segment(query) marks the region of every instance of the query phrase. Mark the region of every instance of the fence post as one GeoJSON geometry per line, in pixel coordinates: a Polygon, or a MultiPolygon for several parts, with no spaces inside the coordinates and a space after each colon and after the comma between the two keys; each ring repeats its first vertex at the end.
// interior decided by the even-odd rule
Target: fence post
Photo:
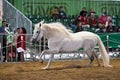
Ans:
{"type": "Polygon", "coordinates": [[[109,52],[109,35],[107,35],[106,38],[106,47],[108,54],[109,52]]]}

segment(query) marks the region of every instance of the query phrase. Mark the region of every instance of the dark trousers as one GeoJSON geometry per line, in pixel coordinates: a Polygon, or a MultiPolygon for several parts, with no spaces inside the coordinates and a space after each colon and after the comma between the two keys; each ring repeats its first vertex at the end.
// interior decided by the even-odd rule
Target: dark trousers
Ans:
{"type": "Polygon", "coordinates": [[[23,63],[24,59],[24,53],[23,52],[19,52],[18,55],[17,59],[18,61],[22,61],[23,63]]]}
{"type": "Polygon", "coordinates": [[[4,63],[7,59],[7,55],[6,46],[7,48],[6,43],[6,38],[3,37],[2,44],[2,53],[4,57],[3,61],[4,63]]]}

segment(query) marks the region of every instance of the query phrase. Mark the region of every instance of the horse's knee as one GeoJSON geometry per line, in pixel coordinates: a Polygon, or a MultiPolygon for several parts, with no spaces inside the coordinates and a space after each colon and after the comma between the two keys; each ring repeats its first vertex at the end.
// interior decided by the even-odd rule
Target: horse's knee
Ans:
{"type": "Polygon", "coordinates": [[[43,62],[43,59],[40,59],[39,62],[43,64],[44,60],[43,62]]]}
{"type": "Polygon", "coordinates": [[[90,58],[91,64],[94,60],[94,57],[93,54],[90,58]]]}

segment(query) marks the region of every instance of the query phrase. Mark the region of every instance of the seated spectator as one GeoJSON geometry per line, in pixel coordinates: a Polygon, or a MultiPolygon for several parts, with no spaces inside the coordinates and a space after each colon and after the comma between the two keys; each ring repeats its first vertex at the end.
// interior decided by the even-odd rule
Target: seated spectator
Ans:
{"type": "Polygon", "coordinates": [[[112,21],[109,21],[107,28],[107,32],[110,33],[116,32],[116,30],[115,25],[114,27],[112,21]]]}
{"type": "Polygon", "coordinates": [[[90,17],[89,18],[89,23],[91,28],[98,28],[98,22],[96,17],[95,19],[94,13],[91,13],[90,17]]]}
{"type": "Polygon", "coordinates": [[[86,7],[83,7],[81,11],[80,12],[80,16],[86,16],[87,14],[86,7]]]}
{"type": "Polygon", "coordinates": [[[85,16],[80,16],[80,19],[82,23],[82,25],[89,25],[89,21],[87,17],[87,15],[85,16]]]}
{"type": "Polygon", "coordinates": [[[73,20],[72,24],[77,25],[80,21],[79,17],[81,17],[76,15],[74,20],[73,20]]]}
{"type": "Polygon", "coordinates": [[[79,16],[76,16],[74,20],[71,24],[71,27],[74,32],[77,26],[80,21],[79,16]]]}
{"type": "Polygon", "coordinates": [[[113,20],[112,19],[111,16],[108,16],[105,26],[106,27],[107,27],[109,22],[113,20]]]}
{"type": "Polygon", "coordinates": [[[91,8],[89,14],[90,17],[92,13],[93,14],[95,15],[97,13],[91,8]]]}
{"type": "Polygon", "coordinates": [[[106,13],[107,12],[103,12],[103,14],[98,18],[98,22],[100,27],[105,27],[108,17],[106,13]]]}
{"type": "Polygon", "coordinates": [[[102,27],[98,29],[96,29],[97,34],[98,33],[106,33],[107,29],[106,31],[106,27],[102,27]]]}
{"type": "Polygon", "coordinates": [[[59,15],[58,13],[59,18],[63,19],[67,18],[67,14],[66,13],[63,9],[63,6],[60,6],[59,9],[59,15]]]}
{"type": "Polygon", "coordinates": [[[82,22],[79,22],[77,25],[77,29],[76,27],[75,32],[78,32],[83,31],[82,24],[82,22]]]}
{"type": "Polygon", "coordinates": [[[58,8],[59,7],[54,7],[54,8],[51,14],[51,17],[56,20],[57,18],[58,20],[58,13],[59,15],[58,8]]]}
{"type": "Polygon", "coordinates": [[[117,29],[117,32],[120,32],[120,25],[117,29]]]}

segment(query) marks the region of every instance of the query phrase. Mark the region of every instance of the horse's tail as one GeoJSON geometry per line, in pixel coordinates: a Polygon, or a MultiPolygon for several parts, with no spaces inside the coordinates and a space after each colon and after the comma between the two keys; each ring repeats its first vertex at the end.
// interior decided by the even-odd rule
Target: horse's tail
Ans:
{"type": "Polygon", "coordinates": [[[98,41],[99,49],[101,53],[104,65],[104,67],[111,67],[113,66],[109,65],[109,56],[101,40],[99,36],[97,34],[98,41]]]}

